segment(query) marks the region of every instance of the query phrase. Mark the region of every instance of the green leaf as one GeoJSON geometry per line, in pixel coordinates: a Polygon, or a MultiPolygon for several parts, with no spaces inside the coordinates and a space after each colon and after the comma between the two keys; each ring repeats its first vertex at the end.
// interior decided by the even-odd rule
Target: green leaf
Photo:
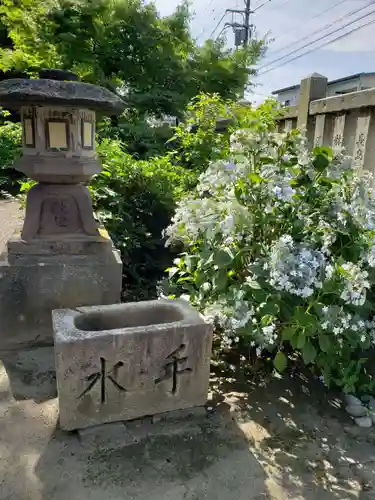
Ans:
{"type": "Polygon", "coordinates": [[[333,149],[328,146],[317,146],[313,148],[313,153],[315,156],[322,155],[330,159],[331,158],[333,157],[333,149]]]}
{"type": "Polygon", "coordinates": [[[252,294],[254,298],[255,301],[260,304],[261,303],[266,302],[269,296],[268,292],[266,290],[262,289],[253,289],[252,294]]]}
{"type": "Polygon", "coordinates": [[[214,260],[214,264],[218,266],[219,268],[223,268],[226,267],[231,264],[234,258],[234,256],[232,252],[229,248],[222,248],[224,249],[219,249],[216,253],[215,251],[214,260]]]}
{"type": "Polygon", "coordinates": [[[179,269],[176,267],[172,267],[165,270],[168,272],[169,278],[172,278],[175,274],[179,272],[179,269]]]}
{"type": "Polygon", "coordinates": [[[256,184],[257,184],[261,183],[263,179],[257,174],[253,173],[250,173],[248,176],[249,180],[256,184]]]}
{"type": "Polygon", "coordinates": [[[368,281],[373,285],[375,285],[375,269],[373,268],[369,268],[368,271],[368,281]]]}
{"type": "Polygon", "coordinates": [[[297,307],[294,315],[294,319],[296,323],[300,326],[307,326],[313,322],[317,322],[314,316],[306,312],[305,312],[304,308],[300,307],[297,307]]]}
{"type": "Polygon", "coordinates": [[[283,341],[289,341],[295,336],[296,330],[295,326],[291,325],[284,328],[281,333],[281,337],[283,341]]]}
{"type": "Polygon", "coordinates": [[[225,289],[227,285],[228,281],[227,272],[223,269],[221,269],[217,271],[217,272],[214,276],[212,281],[213,289],[214,292],[219,292],[225,289]]]}
{"type": "Polygon", "coordinates": [[[317,353],[315,348],[310,341],[306,341],[302,349],[302,356],[305,363],[306,364],[314,363],[317,353]]]}
{"type": "Polygon", "coordinates": [[[330,350],[330,340],[329,336],[321,332],[320,331],[319,338],[319,345],[321,350],[326,353],[330,350]]]}
{"type": "Polygon", "coordinates": [[[272,323],[273,319],[274,319],[273,316],[269,315],[264,315],[261,319],[261,325],[263,326],[267,326],[272,323]]]}
{"type": "Polygon", "coordinates": [[[300,331],[298,335],[296,346],[297,349],[303,349],[303,348],[305,345],[306,341],[306,337],[304,331],[300,331]]]}
{"type": "Polygon", "coordinates": [[[265,315],[270,315],[274,316],[278,314],[280,309],[278,304],[274,301],[274,302],[269,301],[261,308],[260,312],[265,315]]]}
{"type": "Polygon", "coordinates": [[[208,257],[204,259],[203,257],[202,261],[203,259],[202,265],[205,266],[206,266],[213,263],[214,261],[214,253],[212,253],[214,252],[210,253],[208,257]]]}
{"type": "Polygon", "coordinates": [[[322,171],[326,170],[329,165],[330,161],[329,160],[326,156],[321,155],[317,155],[313,161],[313,165],[316,171],[317,170],[319,172],[324,172],[322,171]]]}
{"type": "Polygon", "coordinates": [[[276,355],[273,362],[275,369],[281,373],[284,372],[287,366],[287,359],[283,352],[279,351],[276,355]]]}
{"type": "Polygon", "coordinates": [[[246,286],[247,284],[250,288],[255,289],[261,289],[261,287],[259,283],[255,280],[249,280],[249,278],[246,282],[246,286]]]}
{"type": "Polygon", "coordinates": [[[199,287],[204,283],[207,281],[207,273],[206,273],[202,271],[195,271],[194,274],[194,280],[197,286],[199,287]]]}
{"type": "Polygon", "coordinates": [[[179,284],[187,282],[192,282],[194,281],[192,276],[184,276],[186,277],[182,277],[177,280],[177,284],[179,284]]]}

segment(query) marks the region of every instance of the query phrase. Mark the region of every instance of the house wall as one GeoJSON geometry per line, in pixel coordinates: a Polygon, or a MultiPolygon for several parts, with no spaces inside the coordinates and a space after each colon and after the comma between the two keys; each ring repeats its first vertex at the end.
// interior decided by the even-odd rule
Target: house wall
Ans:
{"type": "Polygon", "coordinates": [[[359,90],[365,90],[363,89],[371,88],[375,87],[375,75],[366,75],[361,77],[361,89],[359,90]]]}
{"type": "Polygon", "coordinates": [[[340,82],[332,84],[328,84],[327,93],[327,97],[334,96],[338,94],[339,93],[346,93],[353,92],[361,90],[361,81],[360,77],[355,79],[349,80],[348,81],[340,82]]]}
{"type": "Polygon", "coordinates": [[[293,90],[292,90],[278,94],[276,98],[279,102],[284,103],[284,102],[289,100],[288,106],[294,106],[298,104],[299,99],[299,95],[300,89],[298,88],[293,90]]]}

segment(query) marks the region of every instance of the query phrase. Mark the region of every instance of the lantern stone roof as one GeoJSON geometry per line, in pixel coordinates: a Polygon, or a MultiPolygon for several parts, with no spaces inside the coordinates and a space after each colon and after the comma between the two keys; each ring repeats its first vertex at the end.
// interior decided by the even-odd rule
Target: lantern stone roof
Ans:
{"type": "Polygon", "coordinates": [[[107,89],[102,87],[77,81],[63,81],[48,79],[9,79],[0,82],[0,106],[12,109],[16,109],[22,106],[35,105],[41,105],[70,106],[86,108],[98,111],[104,114],[111,115],[119,114],[126,108],[126,103],[118,96],[107,89]]]}

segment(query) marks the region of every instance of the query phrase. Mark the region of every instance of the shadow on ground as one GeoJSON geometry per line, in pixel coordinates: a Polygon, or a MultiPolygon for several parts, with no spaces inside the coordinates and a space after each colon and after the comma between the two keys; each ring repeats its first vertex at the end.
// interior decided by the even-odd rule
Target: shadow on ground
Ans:
{"type": "Polygon", "coordinates": [[[50,399],[55,393],[53,372],[47,350],[1,357],[5,368],[0,373],[0,499],[5,500],[155,500],[368,500],[375,498],[375,437],[372,430],[363,430],[353,426],[340,409],[334,394],[328,394],[319,384],[304,377],[291,377],[281,380],[272,376],[248,383],[239,374],[216,372],[213,376],[213,397],[208,406],[207,417],[165,424],[163,432],[152,431],[140,442],[125,446],[117,439],[95,442],[82,441],[78,433],[67,433],[59,430],[57,399],[50,399]],[[18,400],[11,396],[15,389],[18,400]]]}
{"type": "Polygon", "coordinates": [[[235,414],[238,425],[247,437],[250,448],[267,474],[271,476],[286,493],[290,494],[287,498],[313,500],[369,500],[375,498],[375,434],[373,429],[360,429],[353,424],[342,410],[339,395],[326,390],[321,383],[302,374],[289,374],[281,379],[272,375],[253,382],[246,381],[243,375],[230,373],[217,372],[213,379],[212,385],[217,393],[225,395],[225,400],[235,414]]]}
{"type": "Polygon", "coordinates": [[[41,347],[29,350],[12,351],[2,355],[0,357],[7,374],[13,398],[17,400],[33,400],[38,403],[50,400],[57,396],[55,364],[53,347],[41,347]]]}

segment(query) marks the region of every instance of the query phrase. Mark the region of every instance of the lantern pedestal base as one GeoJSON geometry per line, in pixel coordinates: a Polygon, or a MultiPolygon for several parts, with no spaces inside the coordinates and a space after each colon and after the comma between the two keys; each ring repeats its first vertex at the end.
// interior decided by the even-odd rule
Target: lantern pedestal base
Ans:
{"type": "Polygon", "coordinates": [[[9,263],[27,262],[25,263],[36,262],[55,261],[62,262],[67,256],[68,260],[73,256],[88,258],[91,256],[98,257],[105,260],[109,257],[115,249],[108,233],[100,227],[98,236],[74,235],[59,235],[44,237],[35,237],[25,241],[20,234],[16,235],[9,239],[7,244],[8,252],[8,259],[9,263]]]}
{"type": "Polygon", "coordinates": [[[35,238],[60,238],[85,237],[87,236],[96,237],[100,236],[98,225],[94,218],[90,193],[87,187],[80,184],[75,185],[63,184],[48,184],[40,183],[33,186],[28,193],[27,197],[25,219],[22,231],[22,238],[29,241],[35,238]]]}
{"type": "Polygon", "coordinates": [[[8,350],[33,347],[53,344],[52,316],[50,311],[57,309],[102,304],[120,303],[122,284],[122,263],[118,251],[111,246],[103,245],[107,250],[87,255],[66,255],[4,254],[0,256],[0,350],[8,350]]]}

